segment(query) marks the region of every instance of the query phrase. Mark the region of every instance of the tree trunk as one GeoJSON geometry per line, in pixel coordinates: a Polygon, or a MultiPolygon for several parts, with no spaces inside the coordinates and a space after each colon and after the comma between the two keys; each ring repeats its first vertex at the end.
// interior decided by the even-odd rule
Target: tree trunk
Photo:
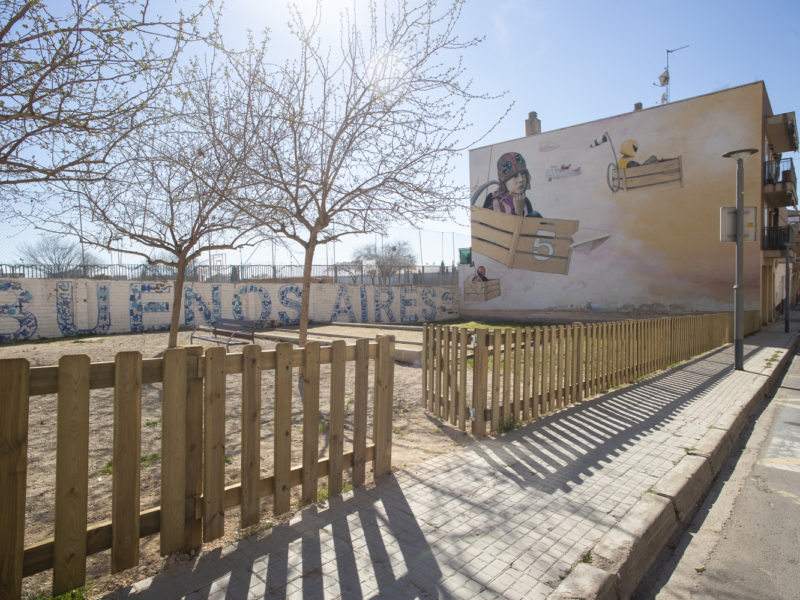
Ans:
{"type": "Polygon", "coordinates": [[[306,248],[304,261],[300,320],[298,336],[298,345],[302,347],[306,344],[309,321],[311,274],[315,249],[317,245],[315,236],[312,236],[306,248]]]}
{"type": "Polygon", "coordinates": [[[177,347],[177,342],[183,292],[183,287],[185,279],[185,273],[187,262],[185,257],[179,257],[178,260],[176,278],[174,285],[173,301],[171,314],[169,334],[168,347],[173,348],[177,347]]]}

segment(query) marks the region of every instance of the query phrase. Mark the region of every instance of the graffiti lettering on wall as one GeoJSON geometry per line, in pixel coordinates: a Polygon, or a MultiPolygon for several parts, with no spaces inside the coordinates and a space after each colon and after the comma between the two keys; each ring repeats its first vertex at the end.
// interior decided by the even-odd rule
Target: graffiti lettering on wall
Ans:
{"type": "Polygon", "coordinates": [[[57,322],[62,335],[67,336],[95,334],[104,334],[108,332],[111,325],[110,310],[109,285],[101,284],[96,285],[97,319],[94,327],[82,329],[76,327],[75,320],[74,281],[61,281],[56,284],[57,294],[56,302],[57,322]]]}
{"type": "Polygon", "coordinates": [[[0,323],[9,323],[10,327],[4,329],[9,333],[3,333],[0,337],[0,341],[8,342],[29,339],[36,333],[38,327],[35,315],[25,309],[25,305],[29,304],[33,298],[32,294],[17,282],[5,281],[0,281],[0,297],[4,300],[10,296],[10,301],[6,300],[0,304],[0,323]]]}
{"type": "MultiPolygon", "coordinates": [[[[46,337],[168,330],[172,304],[173,288],[171,283],[58,281],[55,285],[54,304],[52,282],[33,279],[26,288],[18,281],[0,281],[0,343],[46,337]]],[[[335,294],[314,292],[311,297],[313,314],[325,314],[333,322],[414,323],[452,317],[457,311],[456,300],[450,292],[439,288],[352,286],[338,285],[335,294]]],[[[184,286],[182,307],[183,313],[182,323],[188,326],[213,325],[218,318],[229,315],[236,319],[256,320],[260,325],[295,325],[299,323],[302,297],[302,286],[293,283],[284,285],[226,284],[188,284],[184,286]]]]}

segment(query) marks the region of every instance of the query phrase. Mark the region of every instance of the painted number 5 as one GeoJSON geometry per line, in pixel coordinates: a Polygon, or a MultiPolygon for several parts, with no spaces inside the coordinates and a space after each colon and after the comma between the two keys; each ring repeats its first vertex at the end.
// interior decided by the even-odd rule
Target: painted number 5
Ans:
{"type": "Polygon", "coordinates": [[[536,260],[543,261],[549,260],[554,255],[555,251],[554,245],[552,242],[541,238],[550,238],[555,239],[556,235],[556,232],[551,230],[540,229],[534,234],[533,249],[533,256],[536,260]]]}

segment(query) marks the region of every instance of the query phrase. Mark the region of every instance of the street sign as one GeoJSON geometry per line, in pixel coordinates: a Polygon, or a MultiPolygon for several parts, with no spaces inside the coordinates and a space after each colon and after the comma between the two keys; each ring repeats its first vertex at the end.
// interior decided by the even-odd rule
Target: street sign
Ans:
{"type": "MultiPolygon", "coordinates": [[[[720,242],[736,242],[736,207],[720,207],[720,242]]],[[[743,241],[757,241],[758,236],[757,225],[757,207],[752,206],[744,207],[743,230],[743,241]]]]}

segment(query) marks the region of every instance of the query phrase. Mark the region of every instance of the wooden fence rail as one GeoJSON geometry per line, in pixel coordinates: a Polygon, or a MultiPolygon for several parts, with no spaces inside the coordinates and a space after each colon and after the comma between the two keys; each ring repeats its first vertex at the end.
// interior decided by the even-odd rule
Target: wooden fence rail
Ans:
{"type": "Polygon", "coordinates": [[[373,461],[376,478],[391,471],[391,427],[395,338],[381,335],[376,342],[363,339],[350,346],[339,340],[324,348],[314,341],[299,349],[281,342],[274,351],[262,351],[258,345],[246,346],[242,353],[229,354],[222,348],[193,347],[167,350],[162,358],[143,360],[138,352],[118,353],[114,362],[90,364],[87,356],[63,356],[57,367],[31,367],[25,359],[0,360],[0,599],[20,597],[23,577],[53,568],[53,596],[86,584],[86,556],[110,549],[112,573],[139,563],[139,539],[159,532],[161,554],[194,549],[223,535],[225,510],[239,505],[241,528],[260,522],[260,499],[271,495],[276,516],[289,511],[291,488],[301,486],[301,502],[316,501],[319,478],[328,477],[328,495],[341,494],[345,469],[351,470],[352,486],[364,484],[366,463],[373,461]],[[58,403],[55,488],[55,518],[52,538],[24,547],[29,397],[56,393],[58,403]],[[90,389],[114,388],[113,475],[110,522],[88,523],[87,504],[90,389]],[[162,382],[161,498],[159,507],[139,510],[142,385],[162,382]],[[225,409],[227,376],[241,374],[241,464],[238,484],[225,486],[225,409]],[[275,371],[274,472],[265,478],[261,473],[261,378],[264,371],[275,371]],[[296,369],[302,369],[303,456],[301,465],[292,465],[292,389],[296,369]],[[320,367],[331,364],[330,407],[327,457],[319,458],[320,367]],[[352,450],[344,452],[346,363],[354,362],[352,450]],[[372,444],[366,444],[370,361],[374,362],[372,444]]]}
{"type": "MultiPolygon", "coordinates": [[[[422,406],[444,420],[464,431],[471,420],[473,435],[486,436],[486,423],[493,435],[518,423],[541,417],[585,399],[628,384],[668,366],[732,341],[733,324],[731,312],[699,315],[511,329],[467,329],[454,326],[424,325],[422,365],[422,406]]],[[[748,311],[745,316],[745,333],[750,334],[760,328],[759,311],[748,311]]]]}

